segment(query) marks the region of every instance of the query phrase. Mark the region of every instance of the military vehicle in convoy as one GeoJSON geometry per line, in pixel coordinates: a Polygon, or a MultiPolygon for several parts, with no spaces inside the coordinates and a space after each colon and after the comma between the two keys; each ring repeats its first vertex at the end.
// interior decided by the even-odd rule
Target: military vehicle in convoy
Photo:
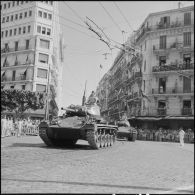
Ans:
{"type": "Polygon", "coordinates": [[[115,142],[118,129],[118,126],[109,124],[100,115],[100,108],[98,105],[98,100],[93,98],[92,97],[92,102],[88,101],[84,106],[76,105],[71,105],[63,110],[67,113],[61,117],[51,121],[42,121],[39,126],[39,135],[44,142],[48,146],[70,146],[76,144],[78,139],[87,140],[92,149],[97,149],[112,146],[115,142]]]}

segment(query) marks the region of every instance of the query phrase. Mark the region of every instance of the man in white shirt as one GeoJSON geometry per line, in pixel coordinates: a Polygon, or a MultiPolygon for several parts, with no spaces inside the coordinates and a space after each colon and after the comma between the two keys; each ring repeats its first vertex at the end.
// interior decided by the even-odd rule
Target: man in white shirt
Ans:
{"type": "Polygon", "coordinates": [[[185,132],[182,127],[179,129],[179,131],[180,145],[181,146],[183,147],[184,145],[184,138],[185,132]]]}

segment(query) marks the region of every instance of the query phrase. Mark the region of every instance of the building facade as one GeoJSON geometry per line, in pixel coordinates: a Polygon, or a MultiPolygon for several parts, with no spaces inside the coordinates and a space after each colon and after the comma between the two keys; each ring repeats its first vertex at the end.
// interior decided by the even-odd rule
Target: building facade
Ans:
{"type": "MultiPolygon", "coordinates": [[[[54,112],[51,114],[57,114],[60,103],[60,97],[61,89],[60,85],[62,77],[63,49],[63,38],[60,33],[60,29],[58,9],[58,1],[2,1],[1,4],[1,89],[7,89],[11,88],[42,92],[50,92],[50,110],[54,112]]],[[[45,112],[44,110],[39,110],[35,112],[31,111],[32,116],[36,117],[37,116],[43,117],[45,112]]]]}
{"type": "Polygon", "coordinates": [[[180,125],[186,128],[193,128],[194,118],[194,6],[191,6],[150,14],[148,16],[134,35],[135,45],[140,48],[140,53],[132,58],[128,58],[127,65],[123,72],[128,72],[128,78],[126,82],[126,90],[127,94],[126,98],[127,106],[127,113],[130,123],[136,126],[140,126],[144,128],[157,128],[162,127],[167,128],[178,129],[180,125]]]}

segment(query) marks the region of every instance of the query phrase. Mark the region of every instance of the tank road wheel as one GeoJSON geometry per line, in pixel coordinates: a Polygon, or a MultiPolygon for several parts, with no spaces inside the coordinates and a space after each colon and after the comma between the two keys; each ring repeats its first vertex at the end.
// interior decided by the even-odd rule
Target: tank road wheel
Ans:
{"type": "Polygon", "coordinates": [[[94,133],[94,131],[90,130],[88,131],[87,132],[87,140],[90,146],[94,149],[99,149],[101,145],[100,137],[98,133],[94,133]]]}
{"type": "Polygon", "coordinates": [[[42,140],[43,140],[46,145],[50,147],[53,146],[54,146],[54,144],[52,140],[52,139],[49,138],[48,134],[49,132],[47,131],[52,131],[48,129],[50,128],[43,126],[45,127],[39,127],[39,135],[42,140]]]}

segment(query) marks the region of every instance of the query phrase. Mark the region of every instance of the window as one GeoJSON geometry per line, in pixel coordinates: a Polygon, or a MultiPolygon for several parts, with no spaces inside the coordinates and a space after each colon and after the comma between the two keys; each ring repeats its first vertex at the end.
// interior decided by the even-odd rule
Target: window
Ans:
{"type": "Polygon", "coordinates": [[[22,19],[22,15],[24,14],[20,13],[19,15],[19,19],[22,19]]]}
{"type": "Polygon", "coordinates": [[[14,69],[12,76],[12,81],[15,81],[16,71],[14,69]]]}
{"type": "Polygon", "coordinates": [[[43,18],[47,18],[47,13],[45,12],[44,11],[43,18]]]}
{"type": "Polygon", "coordinates": [[[6,4],[4,4],[4,9],[6,9],[6,4]]]}
{"type": "Polygon", "coordinates": [[[12,29],[10,29],[9,36],[12,36],[12,29]]]}
{"type": "Polygon", "coordinates": [[[25,2],[21,1],[21,5],[25,2]]]}
{"type": "Polygon", "coordinates": [[[14,89],[14,85],[13,85],[9,87],[12,89],[14,89]]]}
{"type": "Polygon", "coordinates": [[[6,21],[7,22],[9,22],[9,16],[7,16],[6,21]]]}
{"type": "Polygon", "coordinates": [[[15,14],[15,20],[19,19],[18,18],[18,14],[15,14]]]}
{"type": "Polygon", "coordinates": [[[47,70],[38,68],[37,75],[37,77],[42,78],[47,78],[47,70]]]}
{"type": "Polygon", "coordinates": [[[38,25],[37,28],[37,32],[40,33],[41,33],[41,26],[38,25]]]}
{"type": "Polygon", "coordinates": [[[17,33],[17,29],[14,29],[14,35],[18,34],[17,33]]]}
{"type": "Polygon", "coordinates": [[[8,3],[8,7],[9,9],[11,4],[9,3],[8,3]]]}
{"type": "Polygon", "coordinates": [[[32,10],[30,10],[29,13],[29,17],[33,16],[32,15],[32,10]]]}
{"type": "Polygon", "coordinates": [[[160,36],[160,49],[166,49],[166,36],[160,36]]]}
{"type": "Polygon", "coordinates": [[[184,13],[184,26],[187,25],[191,25],[191,13],[190,12],[188,13],[184,13]]]}
{"type": "Polygon", "coordinates": [[[15,5],[15,1],[13,1],[12,4],[13,8],[15,5]]]}
{"type": "Polygon", "coordinates": [[[46,92],[46,85],[36,84],[36,91],[39,92],[46,92]]]}
{"type": "Polygon", "coordinates": [[[17,5],[19,5],[19,1],[17,1],[17,5]]]}
{"type": "Polygon", "coordinates": [[[191,108],[191,100],[184,100],[183,103],[183,108],[191,108]]]}
{"type": "Polygon", "coordinates": [[[184,32],[183,36],[184,42],[184,46],[190,46],[191,44],[191,32],[184,32]]]}
{"type": "Polygon", "coordinates": [[[4,31],[1,31],[1,37],[2,39],[4,35],[4,31]]]}
{"type": "Polygon", "coordinates": [[[42,11],[38,11],[38,16],[41,17],[42,17],[42,11]]]}
{"type": "Polygon", "coordinates": [[[26,32],[26,27],[23,27],[23,34],[27,33],[26,32]]]}
{"type": "Polygon", "coordinates": [[[183,77],[183,93],[191,93],[191,78],[185,77],[183,77]]]}
{"type": "Polygon", "coordinates": [[[159,100],[158,103],[158,108],[162,109],[166,108],[166,102],[163,100],[159,100]]]}
{"type": "Polygon", "coordinates": [[[186,64],[186,68],[189,68],[190,67],[191,59],[191,54],[184,54],[183,57],[183,62],[185,66],[186,64]]]}
{"type": "Polygon", "coordinates": [[[24,15],[25,19],[27,16],[27,12],[25,12],[24,15]]]}
{"type": "Polygon", "coordinates": [[[146,70],[146,59],[144,62],[144,73],[146,70]]]}
{"type": "Polygon", "coordinates": [[[46,28],[44,27],[42,27],[42,34],[46,34],[46,28]]]}
{"type": "Polygon", "coordinates": [[[31,27],[29,24],[28,29],[28,33],[30,33],[31,27]]]}
{"type": "Polygon", "coordinates": [[[3,23],[5,23],[5,17],[3,17],[2,22],[3,23]]]}
{"type": "Polygon", "coordinates": [[[144,89],[143,89],[145,93],[145,80],[143,80],[144,89]]]}
{"type": "Polygon", "coordinates": [[[19,31],[18,34],[21,34],[21,27],[19,27],[19,31]]]}
{"type": "Polygon", "coordinates": [[[53,5],[53,1],[50,1],[50,4],[53,5]]]}
{"type": "Polygon", "coordinates": [[[159,93],[165,93],[166,91],[166,79],[164,78],[159,78],[159,93]]]}
{"type": "Polygon", "coordinates": [[[18,41],[16,41],[15,44],[15,51],[18,51],[18,41]]]}
{"type": "Polygon", "coordinates": [[[49,49],[49,47],[50,41],[46,40],[40,39],[40,47],[42,48],[49,49]]]}
{"type": "Polygon", "coordinates": [[[164,28],[169,27],[170,23],[170,16],[164,16],[166,17],[161,17],[160,22],[160,27],[166,27],[164,28]]]}
{"type": "Polygon", "coordinates": [[[145,51],[147,46],[147,44],[146,46],[147,42],[145,39],[145,51]]]}
{"type": "Polygon", "coordinates": [[[48,14],[48,19],[51,20],[52,20],[52,14],[48,14]]]}
{"type": "Polygon", "coordinates": [[[5,37],[9,36],[8,35],[8,30],[6,30],[5,37]]]}
{"type": "Polygon", "coordinates": [[[25,90],[25,86],[27,85],[21,85],[22,90],[25,90]]]}
{"type": "Polygon", "coordinates": [[[162,66],[166,64],[166,56],[159,56],[159,66],[162,66]]]}
{"type": "Polygon", "coordinates": [[[50,57],[46,54],[39,53],[39,62],[44,63],[48,63],[48,58],[50,57]]]}
{"type": "Polygon", "coordinates": [[[12,14],[10,20],[11,21],[13,21],[14,16],[12,14]]]}
{"type": "Polygon", "coordinates": [[[50,37],[51,33],[51,29],[47,28],[47,35],[49,35],[50,37]]]}
{"type": "Polygon", "coordinates": [[[26,40],[26,45],[25,49],[29,49],[29,46],[30,40],[26,40]]]}

